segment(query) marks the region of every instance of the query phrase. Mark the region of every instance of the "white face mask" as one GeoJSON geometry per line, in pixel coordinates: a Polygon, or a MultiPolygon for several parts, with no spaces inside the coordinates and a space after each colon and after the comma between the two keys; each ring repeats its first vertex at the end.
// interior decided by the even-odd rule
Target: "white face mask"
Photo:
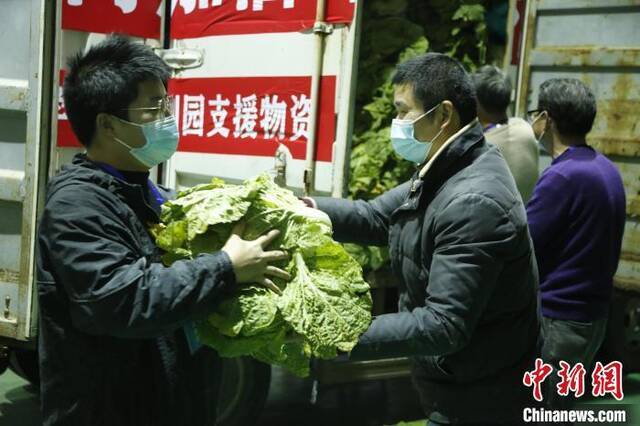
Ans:
{"type": "Polygon", "coordinates": [[[418,141],[415,137],[415,123],[434,111],[441,104],[438,104],[414,120],[393,119],[391,129],[391,137],[392,145],[396,153],[403,158],[419,165],[425,161],[435,141],[444,129],[442,129],[429,141],[424,142],[418,141]]]}
{"type": "MultiPolygon", "coordinates": [[[[552,155],[552,153],[548,147],[545,144],[543,140],[544,137],[546,132],[546,129],[544,129],[541,134],[539,138],[537,138],[537,141],[539,145],[543,150],[544,151],[549,154],[552,155]]],[[[530,123],[531,127],[543,116],[543,113],[541,113],[530,123]]]]}

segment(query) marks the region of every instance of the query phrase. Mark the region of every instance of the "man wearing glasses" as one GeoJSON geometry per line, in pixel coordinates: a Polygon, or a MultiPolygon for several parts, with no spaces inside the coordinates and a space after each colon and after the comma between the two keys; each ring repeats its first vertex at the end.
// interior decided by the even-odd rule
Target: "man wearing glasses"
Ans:
{"type": "Polygon", "coordinates": [[[596,103],[594,95],[581,81],[574,79],[551,79],[542,84],[539,91],[538,108],[528,113],[535,134],[543,148],[553,159],[538,181],[527,207],[528,222],[535,249],[540,274],[543,344],[542,356],[545,361],[553,365],[556,370],[545,382],[548,391],[543,396],[551,407],[566,407],[571,400],[557,396],[556,385],[559,379],[556,374],[562,360],[573,366],[580,361],[588,371],[604,338],[614,276],[618,264],[625,221],[625,195],[621,176],[614,164],[587,144],[586,136],[591,130],[596,114],[596,103]]]}
{"type": "Polygon", "coordinates": [[[270,275],[287,279],[287,273],[268,264],[286,257],[282,251],[266,251],[278,231],[272,231],[253,241],[244,241],[235,231],[220,252],[203,255],[165,267],[161,262],[161,254],[147,230],[147,223],[159,221],[160,204],[174,194],[150,182],[148,170],[173,156],[178,144],[178,131],[165,85],[170,75],[168,68],[149,48],[115,35],[71,60],[64,87],[64,97],[68,116],[75,134],[86,148],[50,182],[39,230],[37,263],[40,318],[39,345],[43,425],[213,425],[220,377],[219,359],[213,349],[196,347],[188,337],[190,321],[211,314],[221,297],[243,283],[258,283],[271,288],[270,275]]]}

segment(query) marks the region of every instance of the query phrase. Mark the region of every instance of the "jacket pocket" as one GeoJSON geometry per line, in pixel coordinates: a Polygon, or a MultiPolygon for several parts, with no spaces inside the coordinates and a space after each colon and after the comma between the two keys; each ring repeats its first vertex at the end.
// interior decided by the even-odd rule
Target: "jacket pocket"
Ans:
{"type": "Polygon", "coordinates": [[[417,359],[418,363],[421,368],[424,378],[432,380],[449,380],[453,378],[453,374],[446,362],[445,356],[427,356],[425,357],[421,357],[417,359]]]}

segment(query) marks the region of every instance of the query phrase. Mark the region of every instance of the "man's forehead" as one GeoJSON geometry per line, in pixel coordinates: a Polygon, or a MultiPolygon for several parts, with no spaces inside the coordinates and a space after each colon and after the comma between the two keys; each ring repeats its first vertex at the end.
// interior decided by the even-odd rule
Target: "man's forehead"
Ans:
{"type": "Polygon", "coordinates": [[[413,85],[407,84],[394,85],[394,103],[396,107],[402,107],[411,109],[420,107],[420,103],[416,100],[414,92],[413,85]]]}
{"type": "Polygon", "coordinates": [[[165,87],[163,83],[160,79],[152,79],[150,80],[146,80],[138,83],[138,95],[135,100],[133,104],[140,103],[148,103],[149,101],[156,102],[165,97],[167,93],[165,87]]]}

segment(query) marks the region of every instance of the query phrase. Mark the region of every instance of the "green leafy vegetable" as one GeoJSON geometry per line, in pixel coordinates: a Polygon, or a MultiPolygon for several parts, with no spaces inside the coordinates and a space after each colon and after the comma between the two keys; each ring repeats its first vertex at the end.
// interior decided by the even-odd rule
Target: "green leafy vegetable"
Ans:
{"type": "Polygon", "coordinates": [[[236,291],[221,301],[214,313],[196,325],[202,343],[212,346],[224,357],[250,355],[264,362],[280,365],[300,376],[309,375],[309,361],[312,356],[326,359],[335,357],[338,351],[350,351],[371,321],[371,300],[368,284],[363,280],[361,267],[342,246],[331,238],[331,224],[323,214],[308,208],[289,191],[276,186],[268,175],[263,174],[240,185],[227,185],[219,180],[181,192],[176,199],[163,204],[160,224],[152,229],[158,246],[165,251],[164,260],[166,264],[220,250],[230,235],[233,226],[241,220],[246,222],[243,239],[254,239],[273,228],[282,232],[272,245],[288,252],[291,259],[275,264],[291,273],[292,281],[288,283],[276,278],[274,282],[283,290],[281,296],[256,285],[239,285],[236,291]]]}

